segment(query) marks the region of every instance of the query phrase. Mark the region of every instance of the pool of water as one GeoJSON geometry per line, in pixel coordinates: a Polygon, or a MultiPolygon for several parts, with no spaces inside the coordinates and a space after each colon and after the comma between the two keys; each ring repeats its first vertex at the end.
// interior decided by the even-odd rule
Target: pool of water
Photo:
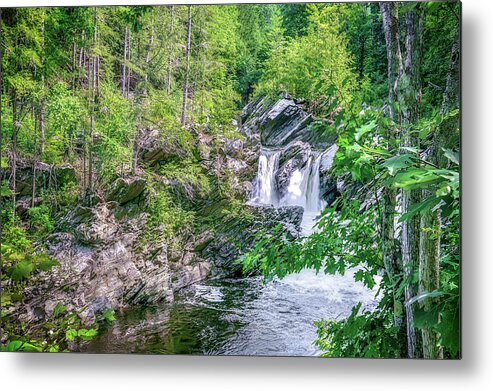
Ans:
{"type": "Polygon", "coordinates": [[[305,356],[312,356],[320,353],[313,343],[316,337],[314,322],[323,318],[337,320],[348,316],[353,306],[361,301],[368,309],[376,305],[376,289],[370,290],[354,280],[352,270],[343,275],[332,276],[318,275],[312,270],[305,270],[300,273],[288,276],[282,280],[275,280],[265,284],[259,276],[240,279],[211,280],[188,287],[176,294],[174,303],[151,306],[136,306],[119,315],[114,323],[82,350],[95,352],[136,353],[230,355],[305,356]]]}

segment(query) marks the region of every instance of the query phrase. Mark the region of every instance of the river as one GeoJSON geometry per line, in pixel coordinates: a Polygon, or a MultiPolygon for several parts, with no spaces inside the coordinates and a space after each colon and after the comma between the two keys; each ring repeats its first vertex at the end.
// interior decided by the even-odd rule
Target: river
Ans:
{"type": "Polygon", "coordinates": [[[310,356],[320,354],[313,344],[316,337],[315,321],[322,319],[341,319],[349,315],[352,307],[361,301],[368,309],[376,305],[375,292],[354,281],[350,271],[343,276],[316,275],[312,270],[305,270],[298,274],[264,284],[260,277],[237,279],[212,280],[186,288],[176,294],[174,303],[154,306],[136,306],[119,317],[108,329],[90,343],[84,350],[98,352],[181,354],[265,355],[272,356],[310,356]]]}

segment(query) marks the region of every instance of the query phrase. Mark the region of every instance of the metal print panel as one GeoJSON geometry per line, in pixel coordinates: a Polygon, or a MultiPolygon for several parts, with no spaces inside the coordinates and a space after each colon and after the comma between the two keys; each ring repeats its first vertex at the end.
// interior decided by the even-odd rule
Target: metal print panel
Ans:
{"type": "Polygon", "coordinates": [[[359,3],[190,5],[32,8],[1,8],[1,318],[3,351],[392,358],[460,359],[460,2],[363,2],[359,3]]]}

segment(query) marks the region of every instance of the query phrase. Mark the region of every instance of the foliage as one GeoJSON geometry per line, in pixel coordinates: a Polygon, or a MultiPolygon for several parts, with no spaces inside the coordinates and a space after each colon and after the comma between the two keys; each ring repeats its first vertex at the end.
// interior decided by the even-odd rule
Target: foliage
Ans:
{"type": "Polygon", "coordinates": [[[41,329],[32,332],[37,338],[28,337],[24,335],[19,335],[11,334],[7,343],[0,350],[5,351],[51,352],[70,351],[70,347],[76,344],[81,344],[91,340],[98,335],[99,329],[105,325],[115,320],[114,314],[112,309],[108,309],[103,313],[98,315],[95,323],[89,328],[83,326],[79,314],[73,311],[69,311],[63,304],[57,303],[51,316],[43,322],[41,329]]]}
{"type": "Polygon", "coordinates": [[[346,49],[347,42],[345,36],[340,32],[335,10],[329,6],[320,8],[310,3],[308,7],[310,12],[308,31],[306,35],[293,40],[285,39],[280,14],[274,14],[273,29],[270,36],[273,43],[270,56],[264,65],[265,73],[259,84],[257,93],[277,94],[279,92],[286,92],[293,96],[307,101],[314,112],[318,114],[331,117],[351,100],[351,93],[355,85],[355,77],[351,69],[352,60],[346,49]]]}
{"type": "Polygon", "coordinates": [[[326,357],[367,358],[378,358],[385,357],[390,358],[399,356],[399,347],[397,343],[397,330],[393,325],[392,312],[383,306],[381,301],[377,309],[362,311],[360,303],[353,307],[349,316],[340,322],[323,320],[316,322],[318,339],[316,341],[316,345],[323,353],[322,355],[326,357]]]}
{"type": "Polygon", "coordinates": [[[51,215],[51,211],[47,205],[39,205],[41,206],[33,207],[29,208],[28,212],[30,228],[34,231],[39,235],[45,235],[51,233],[55,227],[55,223],[51,215]]]}
{"type": "Polygon", "coordinates": [[[149,217],[147,222],[148,226],[147,235],[150,241],[161,241],[163,237],[168,239],[177,234],[179,230],[193,227],[194,217],[194,212],[184,209],[174,202],[169,193],[165,190],[158,190],[152,195],[148,208],[149,217]]]}

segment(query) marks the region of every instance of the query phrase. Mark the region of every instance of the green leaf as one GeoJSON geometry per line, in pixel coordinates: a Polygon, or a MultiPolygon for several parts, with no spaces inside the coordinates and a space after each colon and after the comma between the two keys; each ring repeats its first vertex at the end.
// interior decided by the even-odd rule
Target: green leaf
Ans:
{"type": "Polygon", "coordinates": [[[411,190],[415,189],[428,188],[432,185],[439,182],[444,180],[444,178],[440,177],[437,170],[425,168],[417,168],[405,170],[396,174],[393,180],[393,184],[397,187],[406,190],[411,190]]]}
{"type": "Polygon", "coordinates": [[[355,140],[358,141],[367,133],[373,130],[377,125],[375,121],[373,120],[367,124],[363,125],[359,128],[356,131],[355,136],[355,140]]]}
{"type": "Polygon", "coordinates": [[[113,309],[107,309],[102,315],[105,320],[110,323],[116,320],[113,309]]]}
{"type": "Polygon", "coordinates": [[[404,150],[411,153],[415,154],[419,152],[419,149],[415,147],[400,147],[401,150],[404,150]]]}
{"type": "Polygon", "coordinates": [[[66,332],[66,339],[70,341],[73,341],[78,334],[77,330],[73,329],[68,329],[66,332]]]}
{"type": "Polygon", "coordinates": [[[396,172],[402,169],[410,167],[416,162],[416,156],[412,154],[402,154],[385,160],[381,165],[389,170],[390,175],[394,176],[396,172]]]}
{"type": "Polygon", "coordinates": [[[10,352],[18,351],[21,347],[22,347],[23,343],[22,341],[14,340],[15,341],[11,341],[4,347],[5,351],[10,352]]]}
{"type": "Polygon", "coordinates": [[[13,340],[15,341],[10,341],[2,350],[9,352],[21,351],[34,352],[41,352],[42,348],[31,343],[21,341],[17,340],[13,340]]]}
{"type": "Polygon", "coordinates": [[[439,314],[439,306],[435,306],[428,311],[419,308],[415,308],[413,316],[413,323],[415,327],[419,329],[428,328],[434,328],[438,324],[439,314]]]}
{"type": "Polygon", "coordinates": [[[430,298],[434,298],[439,297],[444,295],[444,292],[438,291],[439,290],[435,290],[431,292],[424,292],[417,295],[407,301],[406,305],[411,305],[417,302],[430,298]]]}
{"type": "Polygon", "coordinates": [[[452,307],[450,310],[443,312],[441,321],[437,328],[437,329],[440,334],[440,343],[450,351],[451,355],[455,357],[459,353],[460,337],[460,312],[458,308],[458,302],[457,305],[452,307]]]}
{"type": "Polygon", "coordinates": [[[91,340],[92,338],[98,334],[97,330],[95,329],[79,329],[77,333],[78,336],[85,341],[91,340]]]}
{"type": "Polygon", "coordinates": [[[24,343],[19,350],[30,352],[42,352],[42,348],[38,346],[36,346],[30,343],[24,343]]]}
{"type": "Polygon", "coordinates": [[[14,265],[10,270],[10,277],[15,281],[19,281],[23,279],[27,279],[34,268],[33,264],[30,261],[24,260],[14,265]]]}
{"type": "Polygon", "coordinates": [[[410,205],[408,208],[407,212],[402,215],[399,219],[400,222],[407,221],[414,217],[418,212],[422,217],[426,213],[432,208],[440,202],[440,198],[434,197],[427,197],[424,201],[410,205]]]}
{"type": "Polygon", "coordinates": [[[459,158],[459,153],[451,150],[449,149],[442,148],[444,152],[444,156],[452,162],[458,165],[459,165],[459,161],[460,157],[459,158]]]}

